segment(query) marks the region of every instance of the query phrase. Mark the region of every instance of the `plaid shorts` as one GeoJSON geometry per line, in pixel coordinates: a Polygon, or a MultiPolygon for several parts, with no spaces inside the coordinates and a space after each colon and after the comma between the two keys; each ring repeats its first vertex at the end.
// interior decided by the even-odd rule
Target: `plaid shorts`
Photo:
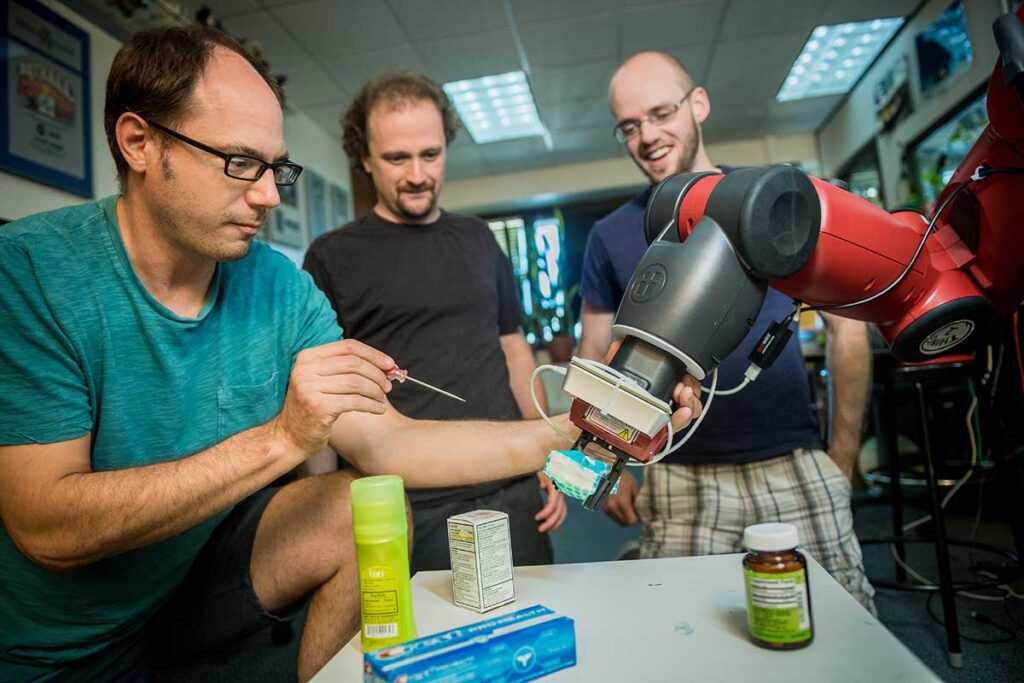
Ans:
{"type": "Polygon", "coordinates": [[[861,549],[854,532],[848,480],[825,452],[819,449],[797,449],[790,454],[758,462],[732,465],[685,465],[659,464],[646,468],[644,483],[635,502],[644,526],[639,555],[644,558],[704,555],[742,552],[742,533],[746,526],[764,522],[785,522],[797,526],[801,549],[811,555],[855,598],[877,617],[873,601],[874,591],[865,574],[861,549]]]}

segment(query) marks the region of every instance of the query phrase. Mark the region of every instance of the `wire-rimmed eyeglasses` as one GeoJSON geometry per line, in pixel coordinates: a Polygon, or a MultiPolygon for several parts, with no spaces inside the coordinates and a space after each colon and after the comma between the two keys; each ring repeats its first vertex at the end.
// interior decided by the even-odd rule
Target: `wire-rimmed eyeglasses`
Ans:
{"type": "Polygon", "coordinates": [[[682,105],[694,91],[694,87],[676,103],[664,105],[655,108],[646,116],[639,119],[629,119],[619,122],[614,129],[614,135],[619,142],[625,143],[640,133],[642,124],[647,122],[659,127],[668,123],[675,117],[682,105]]]}

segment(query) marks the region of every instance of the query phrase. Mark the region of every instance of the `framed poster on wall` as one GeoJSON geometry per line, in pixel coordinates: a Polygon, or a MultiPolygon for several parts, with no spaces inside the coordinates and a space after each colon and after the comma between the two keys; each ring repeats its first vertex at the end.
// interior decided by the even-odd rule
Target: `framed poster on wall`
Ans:
{"type": "Polygon", "coordinates": [[[333,226],[328,226],[327,186],[323,177],[307,168],[303,176],[306,181],[307,214],[310,228],[310,242],[314,240],[333,226]]]}
{"type": "Polygon", "coordinates": [[[290,185],[277,187],[281,201],[280,205],[272,210],[268,220],[269,224],[269,241],[296,248],[303,248],[307,245],[305,225],[300,207],[299,184],[290,185]]]}
{"type": "Polygon", "coordinates": [[[0,5],[0,42],[7,48],[0,51],[0,96],[4,97],[0,111],[0,168],[25,177],[87,197],[93,197],[89,71],[90,66],[90,44],[88,34],[34,0],[7,0],[0,5]]]}
{"type": "Polygon", "coordinates": [[[331,209],[330,228],[335,229],[342,227],[350,221],[349,196],[344,188],[335,184],[330,184],[331,209]]]}

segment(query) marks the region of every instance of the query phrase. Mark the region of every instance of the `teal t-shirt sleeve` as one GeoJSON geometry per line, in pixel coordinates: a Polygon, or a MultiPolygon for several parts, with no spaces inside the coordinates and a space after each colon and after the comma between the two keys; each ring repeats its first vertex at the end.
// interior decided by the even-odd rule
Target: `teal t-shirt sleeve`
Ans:
{"type": "Polygon", "coordinates": [[[4,320],[3,340],[0,344],[0,444],[52,443],[80,437],[92,430],[92,415],[87,380],[67,331],[53,315],[50,303],[38,280],[31,254],[15,239],[0,240],[0,319],[4,320]]]}
{"type": "Polygon", "coordinates": [[[300,298],[305,300],[305,304],[300,307],[300,314],[301,318],[296,339],[296,346],[293,351],[293,357],[304,349],[340,340],[342,336],[335,313],[323,292],[317,287],[309,273],[305,271],[299,271],[300,287],[300,298]]]}

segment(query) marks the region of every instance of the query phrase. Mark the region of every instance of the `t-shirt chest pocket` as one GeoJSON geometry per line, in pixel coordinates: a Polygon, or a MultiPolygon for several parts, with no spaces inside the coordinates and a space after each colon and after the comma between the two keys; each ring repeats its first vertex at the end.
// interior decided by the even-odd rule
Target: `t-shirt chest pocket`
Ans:
{"type": "Polygon", "coordinates": [[[278,374],[276,371],[270,378],[261,384],[249,385],[229,385],[220,387],[217,392],[218,414],[218,440],[223,440],[237,433],[265,423],[275,416],[280,410],[281,399],[278,394],[278,374]]]}

